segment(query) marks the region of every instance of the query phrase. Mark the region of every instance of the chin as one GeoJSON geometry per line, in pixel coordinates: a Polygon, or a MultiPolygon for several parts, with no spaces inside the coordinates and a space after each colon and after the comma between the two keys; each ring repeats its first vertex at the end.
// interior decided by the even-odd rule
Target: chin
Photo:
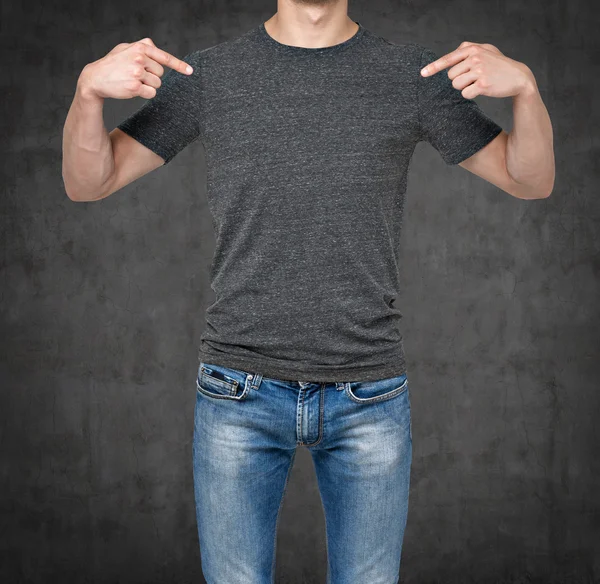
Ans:
{"type": "Polygon", "coordinates": [[[319,6],[323,6],[337,3],[340,0],[291,0],[295,3],[300,5],[319,6]]]}

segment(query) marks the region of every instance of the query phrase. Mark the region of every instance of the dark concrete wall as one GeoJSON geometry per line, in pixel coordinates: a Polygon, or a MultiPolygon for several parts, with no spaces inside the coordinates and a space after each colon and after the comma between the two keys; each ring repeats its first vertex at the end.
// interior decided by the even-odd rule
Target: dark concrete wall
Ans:
{"type": "MultiPolygon", "coordinates": [[[[150,35],[159,46],[178,55],[234,37],[268,18],[276,9],[276,2],[85,2],[22,3],[2,1],[2,186],[0,418],[1,477],[0,581],[8,583],[122,583],[202,582],[193,502],[191,448],[197,348],[211,294],[207,274],[214,243],[206,202],[201,144],[194,143],[172,162],[101,202],[78,204],[67,199],[61,177],[62,128],[80,69],[118,44],[150,35]]],[[[592,0],[529,2],[428,1],[414,2],[377,1],[350,4],[350,16],[393,42],[416,41],[446,53],[465,40],[490,43],[532,68],[554,124],[557,174],[553,196],[539,201],[519,201],[459,167],[447,167],[429,144],[419,143],[411,165],[402,246],[404,332],[411,380],[414,446],[410,509],[403,554],[403,583],[588,583],[600,581],[599,347],[600,237],[598,65],[597,4],[592,0]]],[[[278,544],[278,582],[299,583],[325,582],[324,524],[310,457],[305,450],[297,459],[282,514],[278,544]]],[[[508,132],[512,126],[511,99],[476,99],[508,132]]],[[[109,129],[140,105],[141,101],[107,101],[104,118],[109,129]]]]}

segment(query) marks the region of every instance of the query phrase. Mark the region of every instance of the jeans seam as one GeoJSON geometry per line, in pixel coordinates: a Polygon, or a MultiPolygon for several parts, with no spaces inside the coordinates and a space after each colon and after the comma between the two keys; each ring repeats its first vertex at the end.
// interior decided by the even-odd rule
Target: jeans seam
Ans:
{"type": "Polygon", "coordinates": [[[276,562],[277,542],[277,533],[279,524],[280,514],[281,508],[284,500],[289,479],[295,458],[297,449],[295,449],[290,460],[288,469],[277,513],[273,545],[273,557],[271,569],[271,582],[274,582],[276,562]]]}
{"type": "Polygon", "coordinates": [[[320,395],[319,418],[320,416],[319,425],[319,434],[318,439],[314,442],[309,444],[309,443],[304,444],[307,448],[311,448],[319,444],[323,440],[324,430],[324,404],[325,390],[326,382],[322,382],[320,389],[320,395]]]}

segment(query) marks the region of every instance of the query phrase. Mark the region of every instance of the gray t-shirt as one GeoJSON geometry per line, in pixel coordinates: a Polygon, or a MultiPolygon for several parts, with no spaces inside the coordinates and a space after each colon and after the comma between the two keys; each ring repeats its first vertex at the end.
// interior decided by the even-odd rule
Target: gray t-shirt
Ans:
{"type": "Polygon", "coordinates": [[[417,43],[394,44],[360,26],[353,38],[327,48],[307,48],[281,44],[270,36],[262,23],[238,37],[183,57],[195,70],[190,77],[168,69],[156,96],[117,126],[168,162],[197,138],[204,146],[207,174],[207,197],[216,237],[216,247],[209,273],[216,300],[207,309],[198,360],[261,374],[270,378],[313,381],[365,381],[400,375],[406,371],[400,311],[395,302],[402,283],[397,269],[409,161],[418,141],[430,141],[448,165],[456,164],[477,152],[503,129],[452,86],[446,70],[425,79],[419,69],[439,56],[417,43]]]}

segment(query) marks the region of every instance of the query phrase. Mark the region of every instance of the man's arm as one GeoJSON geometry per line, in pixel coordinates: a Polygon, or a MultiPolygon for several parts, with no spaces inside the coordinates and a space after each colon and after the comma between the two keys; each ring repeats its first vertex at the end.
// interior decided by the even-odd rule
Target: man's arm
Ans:
{"type": "Polygon", "coordinates": [[[459,163],[460,166],[481,177],[517,198],[526,199],[535,199],[548,197],[553,189],[555,176],[552,127],[548,113],[542,100],[532,71],[524,64],[506,57],[494,45],[463,42],[457,49],[427,64],[421,73],[426,78],[449,67],[447,75],[452,81],[452,86],[460,92],[464,98],[471,99],[478,95],[487,95],[493,97],[513,97],[513,128],[509,134],[503,131],[477,152],[459,163]]]}
{"type": "Polygon", "coordinates": [[[62,174],[67,196],[74,201],[85,202],[99,200],[106,197],[142,176],[164,164],[165,160],[116,127],[109,134],[103,122],[103,100],[88,92],[84,81],[79,81],[63,130],[63,153],[62,174]]]}
{"type": "Polygon", "coordinates": [[[68,113],[63,130],[63,151],[62,174],[67,194],[72,201],[94,201],[104,198],[158,167],[167,163],[197,135],[197,129],[182,105],[195,81],[194,69],[188,63],[158,48],[149,37],[134,43],[119,43],[106,56],[85,66],[79,77],[73,101],[68,113]],[[109,133],[104,126],[103,107],[105,98],[128,99],[141,96],[149,101],[109,133]],[[164,66],[170,68],[166,74],[164,66]]]}
{"type": "Polygon", "coordinates": [[[549,115],[540,95],[534,79],[519,94],[513,97],[513,127],[510,133],[503,132],[487,146],[469,158],[458,164],[462,167],[520,199],[533,199],[549,197],[553,189],[555,177],[555,165],[553,147],[553,132],[549,115]]]}

